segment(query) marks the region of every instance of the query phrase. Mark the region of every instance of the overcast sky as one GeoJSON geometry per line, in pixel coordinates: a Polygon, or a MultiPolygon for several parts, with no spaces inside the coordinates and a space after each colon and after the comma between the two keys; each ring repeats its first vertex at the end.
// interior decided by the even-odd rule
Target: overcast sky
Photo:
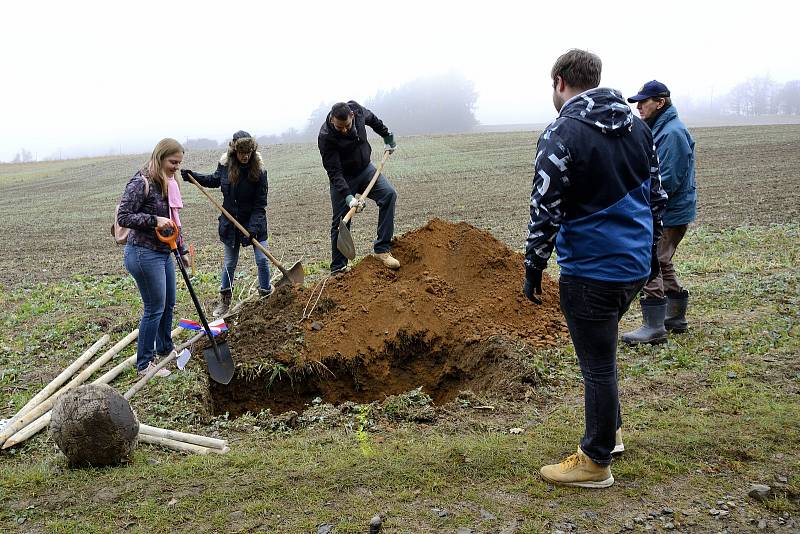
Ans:
{"type": "Polygon", "coordinates": [[[599,53],[604,65],[602,85],[618,88],[627,96],[655,77],[669,86],[680,110],[680,94],[699,100],[721,95],[748,77],[769,75],[777,83],[800,78],[800,48],[797,44],[799,4],[794,1],[725,2],[677,1],[644,4],[637,10],[634,2],[433,1],[346,1],[214,2],[151,0],[123,1],[29,1],[0,2],[2,79],[0,85],[0,159],[8,162],[23,147],[42,158],[81,146],[104,151],[148,151],[159,138],[211,137],[220,140],[243,128],[257,135],[278,133],[290,127],[302,129],[309,114],[322,102],[370,98],[379,89],[391,89],[418,77],[454,71],[473,81],[479,94],[476,116],[484,124],[546,122],[553,118],[549,70],[557,56],[573,46],[599,53]]]}

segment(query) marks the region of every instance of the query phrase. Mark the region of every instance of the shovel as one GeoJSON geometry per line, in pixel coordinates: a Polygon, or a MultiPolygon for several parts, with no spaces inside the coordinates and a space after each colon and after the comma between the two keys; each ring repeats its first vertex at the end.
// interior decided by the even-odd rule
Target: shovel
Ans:
{"type": "Polygon", "coordinates": [[[288,283],[301,286],[304,282],[304,269],[300,261],[297,262],[288,270],[264,247],[221,205],[209,194],[203,186],[199,184],[191,174],[187,174],[189,179],[217,208],[230,222],[234,224],[241,233],[251,240],[252,244],[260,250],[280,271],[284,276],[275,283],[276,287],[280,287],[288,283]]]}
{"type": "Polygon", "coordinates": [[[202,323],[205,332],[212,346],[203,349],[203,355],[207,365],[210,377],[215,381],[224,385],[229,384],[234,374],[234,363],[227,342],[217,343],[211,331],[201,306],[197,298],[177,248],[177,239],[180,231],[174,223],[170,221],[171,226],[160,230],[156,229],[157,238],[168,245],[175,256],[176,260],[202,323]]]}
{"type": "MultiPolygon", "coordinates": [[[[357,206],[349,209],[347,213],[341,220],[339,224],[337,242],[337,249],[346,257],[350,260],[355,259],[355,249],[353,239],[347,224],[356,212],[357,206]]],[[[391,152],[385,151],[383,156],[377,168],[375,173],[360,198],[366,198],[376,182],[381,172],[383,167],[391,152]]]]}

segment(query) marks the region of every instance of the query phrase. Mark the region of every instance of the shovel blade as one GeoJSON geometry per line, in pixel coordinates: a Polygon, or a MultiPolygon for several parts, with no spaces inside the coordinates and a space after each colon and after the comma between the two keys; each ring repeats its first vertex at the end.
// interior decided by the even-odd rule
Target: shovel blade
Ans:
{"type": "Polygon", "coordinates": [[[212,342],[212,345],[203,349],[203,355],[207,365],[209,375],[214,381],[225,385],[229,384],[234,375],[235,369],[234,363],[227,342],[212,342]]]}
{"type": "Polygon", "coordinates": [[[350,231],[344,221],[340,221],[339,225],[337,243],[337,249],[347,258],[352,261],[355,257],[355,250],[354,245],[350,231]]]}
{"type": "Polygon", "coordinates": [[[299,285],[303,285],[305,273],[301,262],[297,261],[285,274],[285,275],[276,282],[276,287],[281,287],[288,284],[299,285]]]}

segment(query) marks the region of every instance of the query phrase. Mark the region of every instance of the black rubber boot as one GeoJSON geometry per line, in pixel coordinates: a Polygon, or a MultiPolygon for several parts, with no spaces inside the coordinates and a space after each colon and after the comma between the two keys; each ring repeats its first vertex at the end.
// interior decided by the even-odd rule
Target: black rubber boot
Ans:
{"type": "Polygon", "coordinates": [[[643,321],[643,325],[634,331],[623,334],[622,341],[628,344],[641,344],[645,343],[654,344],[664,343],[667,339],[667,332],[664,325],[667,303],[667,299],[652,298],[640,299],[643,321]]]}
{"type": "Polygon", "coordinates": [[[688,291],[684,290],[678,292],[671,292],[667,294],[667,305],[664,325],[667,331],[677,333],[684,333],[688,331],[688,322],[686,318],[686,313],[688,305],[688,291]]]}
{"type": "Polygon", "coordinates": [[[215,318],[217,318],[225,314],[228,310],[230,306],[232,297],[232,290],[226,290],[220,292],[220,299],[218,304],[212,313],[215,318]]]}

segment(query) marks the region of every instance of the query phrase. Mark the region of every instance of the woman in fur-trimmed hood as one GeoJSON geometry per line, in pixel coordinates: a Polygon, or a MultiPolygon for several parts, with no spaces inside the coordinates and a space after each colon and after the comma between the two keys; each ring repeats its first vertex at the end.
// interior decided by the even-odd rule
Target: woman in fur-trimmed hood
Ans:
{"type": "MultiPolygon", "coordinates": [[[[249,133],[240,130],[233,134],[227,150],[221,157],[214,173],[206,175],[185,169],[180,172],[184,180],[188,181],[189,173],[200,184],[208,188],[220,188],[223,195],[223,207],[247,230],[251,237],[256,239],[265,247],[267,246],[268,230],[266,213],[268,190],[267,172],[263,167],[263,160],[259,152],[257,142],[249,133]]],[[[238,261],[240,246],[245,247],[251,244],[251,240],[240,232],[222,213],[219,217],[219,237],[224,246],[224,259],[221,277],[220,296],[220,303],[214,311],[214,316],[225,315],[230,305],[235,271],[238,261]]],[[[269,260],[257,247],[253,247],[255,260],[258,269],[259,291],[262,296],[269,296],[273,290],[270,281],[269,260]]]]}

